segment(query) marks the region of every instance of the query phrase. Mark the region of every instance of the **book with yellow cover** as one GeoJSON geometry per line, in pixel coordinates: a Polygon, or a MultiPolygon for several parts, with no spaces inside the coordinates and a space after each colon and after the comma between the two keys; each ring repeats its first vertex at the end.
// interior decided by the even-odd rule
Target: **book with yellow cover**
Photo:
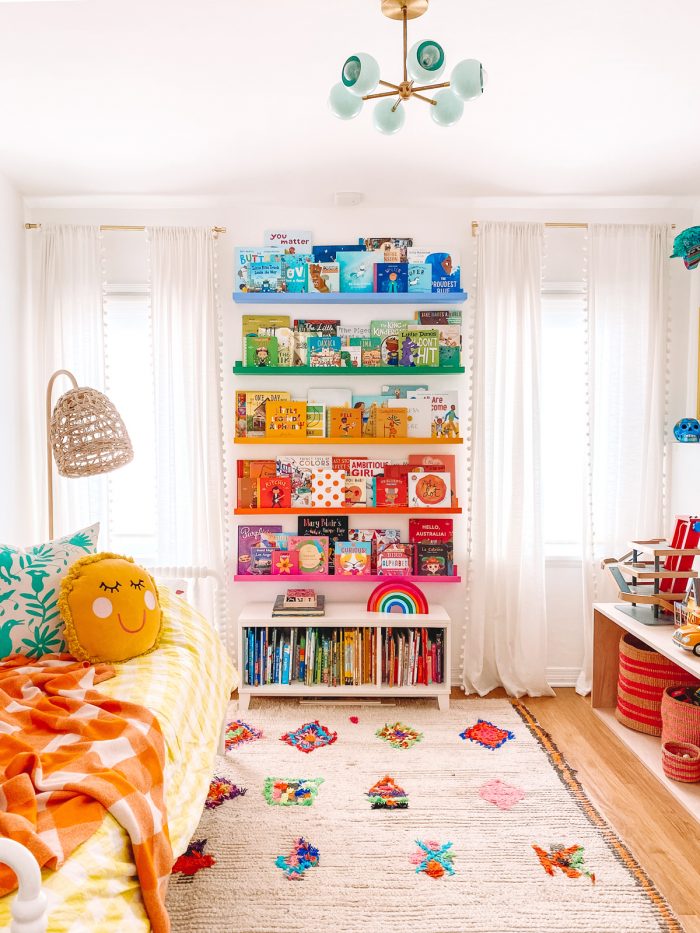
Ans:
{"type": "Polygon", "coordinates": [[[359,408],[337,407],[332,406],[328,409],[329,415],[329,436],[338,438],[351,437],[362,437],[362,414],[359,408]]]}
{"type": "Polygon", "coordinates": [[[265,428],[265,436],[274,439],[296,439],[305,438],[307,425],[306,414],[306,401],[285,401],[268,401],[266,405],[265,428]]]}
{"type": "Polygon", "coordinates": [[[276,392],[268,391],[250,392],[244,392],[245,403],[246,434],[250,437],[265,437],[266,419],[266,406],[269,401],[277,402],[290,400],[290,392],[276,392]]]}
{"type": "Polygon", "coordinates": [[[407,408],[391,408],[379,407],[376,412],[376,421],[375,436],[390,439],[408,436],[408,413],[407,408]]]}

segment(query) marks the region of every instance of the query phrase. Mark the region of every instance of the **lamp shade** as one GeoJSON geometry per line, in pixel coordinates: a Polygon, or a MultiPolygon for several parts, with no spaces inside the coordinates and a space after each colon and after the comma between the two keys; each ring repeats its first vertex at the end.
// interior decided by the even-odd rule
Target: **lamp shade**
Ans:
{"type": "Polygon", "coordinates": [[[84,386],[69,390],[58,399],[51,417],[49,439],[59,475],[70,477],[82,477],[107,473],[131,462],[134,455],[131,441],[121,416],[110,400],[99,391],[84,386]]]}
{"type": "Polygon", "coordinates": [[[394,109],[395,101],[390,98],[380,101],[375,107],[373,117],[374,126],[380,132],[386,135],[391,135],[399,131],[403,126],[405,122],[405,109],[402,104],[398,108],[394,109]]]}
{"type": "Polygon", "coordinates": [[[462,100],[466,101],[474,99],[482,94],[486,81],[486,75],[480,62],[472,58],[459,62],[454,68],[451,75],[451,88],[462,100]]]}
{"type": "Polygon", "coordinates": [[[334,115],[340,119],[351,119],[357,116],[361,110],[363,105],[363,99],[357,96],[349,91],[342,82],[338,82],[331,89],[328,100],[329,106],[334,115]]]}
{"type": "Polygon", "coordinates": [[[431,109],[431,115],[436,124],[447,127],[454,125],[462,117],[464,109],[464,102],[454,93],[450,89],[446,88],[438,92],[435,96],[436,104],[431,109]]]}
{"type": "Polygon", "coordinates": [[[359,97],[372,93],[376,88],[380,79],[380,68],[378,62],[370,55],[366,53],[358,53],[349,57],[344,63],[341,76],[343,85],[352,93],[359,97]]]}
{"type": "Polygon", "coordinates": [[[445,66],[445,58],[444,51],[440,44],[432,40],[424,40],[413,45],[408,53],[407,66],[410,75],[416,81],[429,83],[438,79],[444,70],[445,66]]]}

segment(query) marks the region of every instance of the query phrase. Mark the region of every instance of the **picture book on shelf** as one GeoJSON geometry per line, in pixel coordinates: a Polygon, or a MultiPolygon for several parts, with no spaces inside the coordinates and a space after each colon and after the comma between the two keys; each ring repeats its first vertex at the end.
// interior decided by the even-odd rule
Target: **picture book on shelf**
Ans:
{"type": "Polygon", "coordinates": [[[374,320],[370,322],[370,335],[373,337],[379,337],[381,341],[385,341],[387,337],[397,337],[402,330],[415,326],[415,321],[407,320],[374,320]]]}
{"type": "Polygon", "coordinates": [[[454,325],[462,325],[462,311],[457,309],[431,308],[433,309],[419,310],[416,313],[416,320],[421,324],[431,326],[454,325]]]}
{"type": "Polygon", "coordinates": [[[366,496],[365,500],[369,506],[373,504],[373,485],[372,481],[373,477],[383,473],[386,465],[386,460],[369,458],[350,458],[349,471],[349,478],[354,479],[364,479],[366,488],[366,496]]]}
{"type": "Polygon", "coordinates": [[[271,550],[271,574],[275,576],[290,576],[299,574],[298,552],[285,549],[278,549],[276,548],[271,550]]]}
{"type": "Polygon", "coordinates": [[[458,391],[447,391],[440,393],[425,393],[419,392],[411,393],[414,399],[423,399],[430,407],[430,432],[424,436],[439,437],[459,437],[458,391]]]}
{"type": "Polygon", "coordinates": [[[281,256],[276,256],[265,262],[252,262],[247,265],[248,277],[248,291],[262,293],[277,293],[285,290],[282,268],[281,256]]]}
{"type": "Polygon", "coordinates": [[[374,291],[374,264],[383,261],[383,254],[378,252],[354,251],[338,251],[335,256],[339,267],[340,292],[355,292],[360,293],[374,291]]]}
{"type": "Polygon", "coordinates": [[[366,507],[368,504],[368,495],[367,482],[365,478],[357,477],[350,477],[346,475],[344,489],[344,504],[349,507],[366,507]]]}
{"type": "Polygon", "coordinates": [[[282,258],[282,274],[286,292],[306,293],[308,285],[308,265],[313,259],[312,254],[299,253],[297,254],[284,254],[282,258]]]}
{"type": "Polygon", "coordinates": [[[353,344],[353,339],[364,339],[370,337],[370,324],[339,324],[336,333],[342,340],[344,345],[353,344]]]}
{"type": "Polygon", "coordinates": [[[284,254],[289,254],[310,253],[313,247],[313,237],[311,231],[301,230],[292,230],[288,231],[280,230],[265,230],[264,235],[265,246],[281,250],[284,254]]]}
{"type": "Polygon", "coordinates": [[[445,544],[422,542],[415,545],[415,574],[421,576],[446,576],[449,574],[450,558],[448,548],[445,544]]]}
{"type": "Polygon", "coordinates": [[[407,415],[407,437],[426,438],[431,437],[431,408],[430,399],[421,396],[412,398],[387,398],[387,405],[388,409],[396,409],[405,410],[407,415]]]}
{"type": "Polygon", "coordinates": [[[234,433],[235,437],[247,437],[246,402],[246,392],[238,390],[235,393],[235,418],[234,433]]]}
{"type": "Polygon", "coordinates": [[[290,477],[292,485],[291,498],[291,507],[296,508],[311,507],[312,499],[312,475],[315,470],[321,470],[330,469],[332,465],[332,457],[328,455],[280,455],[277,459],[277,475],[290,477]]]}
{"type": "Polygon", "coordinates": [[[413,546],[406,543],[394,542],[389,544],[377,554],[377,576],[409,576],[413,574],[413,546]]]}
{"type": "Polygon", "coordinates": [[[269,459],[257,459],[253,460],[247,459],[237,461],[237,476],[256,478],[259,476],[272,476],[276,475],[276,461],[269,459]]]}
{"type": "Polygon", "coordinates": [[[299,568],[299,574],[328,574],[328,562],[329,540],[327,536],[298,536],[290,535],[288,543],[288,550],[298,552],[299,568]]]}
{"type": "Polygon", "coordinates": [[[408,436],[408,411],[406,407],[399,407],[395,408],[387,407],[382,407],[377,409],[376,414],[376,436],[390,440],[408,436]]]}
{"type": "Polygon", "coordinates": [[[372,572],[376,573],[376,563],[377,555],[388,546],[400,542],[401,535],[399,529],[351,529],[349,537],[350,541],[368,542],[371,544],[372,556],[372,572]]]}
{"type": "Polygon", "coordinates": [[[382,396],[398,399],[405,399],[413,392],[428,392],[428,385],[382,385],[381,390],[382,396]]]}
{"type": "Polygon", "coordinates": [[[302,401],[275,401],[269,400],[266,405],[266,428],[265,433],[266,437],[285,439],[306,437],[306,403],[302,401]]]}
{"type": "Polygon", "coordinates": [[[354,337],[350,337],[350,347],[359,347],[361,356],[361,365],[365,367],[376,366],[382,365],[381,350],[381,338],[368,336],[360,338],[354,337]]]}
{"type": "Polygon", "coordinates": [[[291,320],[288,315],[252,314],[244,314],[242,317],[242,344],[245,349],[246,336],[274,336],[278,329],[290,328],[291,320]]]}
{"type": "Polygon", "coordinates": [[[345,472],[336,470],[315,471],[312,475],[312,508],[342,508],[344,499],[345,472]]]}
{"type": "Polygon", "coordinates": [[[424,263],[409,263],[407,276],[408,288],[408,293],[428,293],[432,292],[432,267],[424,263]]]}
{"type": "Polygon", "coordinates": [[[440,366],[439,349],[439,334],[437,329],[422,329],[420,324],[401,330],[398,337],[399,343],[399,366],[410,367],[418,366],[436,368],[440,366]]]}
{"type": "Polygon", "coordinates": [[[333,245],[315,245],[312,249],[312,254],[315,262],[320,263],[331,262],[336,262],[338,252],[365,252],[365,245],[361,243],[359,244],[333,245]]]}
{"type": "Polygon", "coordinates": [[[246,391],[245,396],[245,415],[247,436],[253,437],[257,436],[261,437],[265,435],[265,428],[266,406],[268,401],[287,401],[291,398],[288,392],[278,392],[264,391],[260,392],[246,391]]]}
{"type": "Polygon", "coordinates": [[[335,543],[335,576],[359,576],[370,575],[372,571],[372,547],[371,542],[345,541],[335,543]]]}
{"type": "Polygon", "coordinates": [[[374,505],[378,508],[406,508],[408,505],[408,492],[407,479],[403,478],[391,478],[384,476],[377,476],[373,478],[374,488],[374,505]]]}
{"type": "MultiPolygon", "coordinates": [[[[323,595],[318,595],[315,606],[305,605],[295,605],[285,603],[285,598],[283,594],[279,594],[276,598],[271,613],[272,617],[298,617],[313,616],[320,617],[325,615],[325,599],[323,595]]],[[[280,674],[280,680],[276,681],[282,683],[280,674]]]]}
{"type": "Polygon", "coordinates": [[[342,346],[340,353],[340,363],[341,367],[352,368],[356,368],[362,366],[362,351],[360,347],[356,346],[342,346]]]}
{"type": "Polygon", "coordinates": [[[257,478],[257,497],[258,507],[262,509],[284,509],[291,508],[291,502],[292,482],[290,477],[271,476],[266,476],[257,478]]]}
{"type": "Polygon", "coordinates": [[[337,336],[337,331],[340,324],[340,320],[318,319],[311,320],[309,319],[294,319],[294,329],[300,333],[307,333],[314,336],[337,336]]]}
{"type": "Polygon", "coordinates": [[[317,516],[299,516],[297,530],[298,536],[327,537],[329,541],[329,573],[334,573],[335,545],[336,541],[349,541],[349,516],[335,516],[321,515],[317,516]]]}
{"type": "Polygon", "coordinates": [[[234,283],[234,290],[244,292],[248,291],[248,283],[249,273],[248,268],[251,263],[268,263],[272,260],[278,258],[282,251],[278,248],[244,247],[236,247],[235,252],[234,283]]]}
{"type": "Polygon", "coordinates": [[[460,290],[460,270],[459,263],[452,254],[445,252],[433,252],[426,257],[425,262],[432,267],[432,292],[437,293],[446,293],[460,290]]]}
{"type": "Polygon", "coordinates": [[[241,576],[249,573],[252,547],[273,547],[276,542],[273,533],[282,531],[282,526],[278,524],[269,524],[261,525],[238,525],[238,549],[237,572],[241,576]]]}
{"type": "Polygon", "coordinates": [[[316,403],[312,404],[308,403],[306,411],[307,417],[307,437],[326,437],[326,406],[321,403],[316,403]]]}
{"type": "Polygon", "coordinates": [[[311,608],[316,607],[319,603],[319,597],[315,590],[308,588],[295,587],[287,590],[283,596],[285,607],[307,607],[311,608]]]}
{"type": "Polygon", "coordinates": [[[451,485],[449,473],[430,472],[408,473],[408,488],[409,506],[413,508],[445,508],[451,506],[451,485]]]}
{"type": "Polygon", "coordinates": [[[374,264],[374,291],[378,293],[394,294],[405,293],[408,291],[408,267],[406,263],[398,262],[384,262],[374,264]]]}
{"type": "Polygon", "coordinates": [[[417,548],[426,543],[443,545],[446,549],[448,558],[447,570],[448,574],[452,574],[454,569],[453,564],[453,519],[437,518],[410,518],[409,523],[409,542],[414,543],[417,548]]]}
{"type": "Polygon", "coordinates": [[[253,367],[274,367],[279,365],[278,348],[278,342],[276,337],[272,336],[258,336],[248,335],[246,338],[245,351],[246,349],[246,366],[253,367]]]}
{"type": "Polygon", "coordinates": [[[251,552],[250,575],[267,575],[271,574],[272,564],[272,548],[256,546],[251,548],[251,552]]]}
{"type": "Polygon", "coordinates": [[[314,367],[340,367],[341,338],[334,336],[315,336],[309,335],[307,342],[308,365],[314,367]]]}
{"type": "Polygon", "coordinates": [[[309,388],[307,395],[307,404],[312,405],[324,405],[327,413],[330,407],[351,407],[353,398],[351,389],[339,387],[317,387],[315,385],[309,388]]]}
{"type": "Polygon", "coordinates": [[[335,293],[340,291],[340,273],[338,264],[335,262],[312,262],[308,264],[307,289],[309,293],[315,293],[326,294],[335,293]]]}
{"type": "Polygon", "coordinates": [[[328,408],[329,430],[329,437],[342,438],[356,437],[358,438],[362,436],[362,413],[358,408],[342,407],[334,407],[328,408]]]}
{"type": "Polygon", "coordinates": [[[409,454],[407,459],[409,464],[413,466],[415,472],[421,471],[448,472],[450,475],[453,504],[456,504],[455,459],[453,454],[409,454]]]}
{"type": "Polygon", "coordinates": [[[385,258],[384,262],[397,262],[406,263],[408,258],[408,249],[413,246],[413,239],[405,237],[368,237],[359,239],[359,243],[364,245],[366,251],[381,250],[385,258]]]}

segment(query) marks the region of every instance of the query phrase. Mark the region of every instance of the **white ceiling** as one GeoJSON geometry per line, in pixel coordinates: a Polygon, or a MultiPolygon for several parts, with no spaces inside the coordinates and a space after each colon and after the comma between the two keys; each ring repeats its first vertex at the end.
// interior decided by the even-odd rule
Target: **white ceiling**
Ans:
{"type": "Polygon", "coordinates": [[[354,122],[337,121],[326,107],[327,94],[347,54],[365,50],[379,59],[384,79],[397,81],[401,63],[401,25],[381,16],[379,0],[85,0],[81,2],[0,3],[0,168],[24,194],[131,194],[226,195],[312,202],[337,190],[358,190],[377,198],[568,194],[601,195],[700,195],[700,129],[697,70],[700,12],[697,4],[672,5],[654,0],[432,0],[428,14],[409,25],[409,40],[434,37],[444,45],[450,66],[465,57],[478,57],[488,70],[489,83],[482,99],[467,105],[461,124],[447,130],[432,123],[427,104],[409,102],[405,129],[395,137],[383,137],[372,129],[370,104],[354,122]]]}

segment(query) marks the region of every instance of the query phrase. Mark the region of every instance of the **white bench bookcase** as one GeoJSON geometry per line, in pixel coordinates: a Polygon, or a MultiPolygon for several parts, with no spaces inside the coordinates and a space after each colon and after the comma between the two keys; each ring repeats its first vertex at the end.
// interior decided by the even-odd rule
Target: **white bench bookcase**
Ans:
{"type": "Polygon", "coordinates": [[[624,632],[628,632],[700,680],[700,658],[675,646],[672,640],[673,626],[649,626],[633,618],[614,604],[594,604],[593,679],[591,701],[594,712],[664,786],[678,802],[682,804],[696,820],[700,821],[700,784],[687,784],[668,779],[661,768],[661,738],[637,732],[624,726],[615,717],[619,663],[619,641],[624,632]]]}
{"type": "Polygon", "coordinates": [[[239,635],[238,646],[241,671],[243,670],[246,656],[245,632],[247,628],[307,629],[318,628],[367,628],[374,629],[376,667],[372,684],[330,686],[322,684],[307,685],[303,683],[283,684],[276,683],[253,686],[245,683],[242,675],[239,687],[239,710],[247,710],[252,696],[319,697],[412,697],[435,698],[441,711],[449,708],[450,686],[451,629],[449,615],[441,605],[432,606],[428,614],[370,613],[362,603],[327,602],[325,615],[321,617],[272,617],[272,604],[267,601],[244,606],[239,617],[239,635]],[[382,683],[382,634],[387,628],[398,629],[409,628],[443,630],[443,682],[391,687],[382,683]]]}

